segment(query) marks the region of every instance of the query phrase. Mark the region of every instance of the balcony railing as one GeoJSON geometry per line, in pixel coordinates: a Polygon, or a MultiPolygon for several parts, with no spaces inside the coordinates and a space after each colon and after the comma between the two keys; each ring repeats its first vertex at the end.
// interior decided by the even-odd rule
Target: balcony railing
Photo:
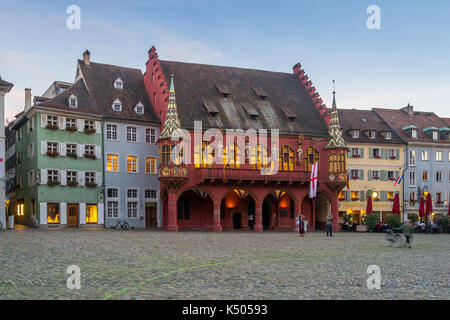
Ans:
{"type": "Polygon", "coordinates": [[[198,176],[197,176],[201,181],[224,180],[251,181],[259,181],[268,182],[272,181],[279,182],[308,182],[310,179],[310,172],[304,171],[279,171],[275,174],[271,175],[263,175],[259,169],[249,169],[217,168],[198,168],[196,169],[198,176]]]}

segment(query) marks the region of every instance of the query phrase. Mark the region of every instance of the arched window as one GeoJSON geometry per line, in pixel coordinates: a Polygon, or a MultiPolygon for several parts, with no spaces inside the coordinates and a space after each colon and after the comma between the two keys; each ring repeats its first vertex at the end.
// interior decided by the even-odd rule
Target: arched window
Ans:
{"type": "Polygon", "coordinates": [[[204,141],[200,144],[197,144],[194,148],[194,161],[195,167],[199,168],[200,167],[210,167],[213,165],[214,157],[214,152],[215,150],[205,141],[204,141]],[[208,154],[206,158],[205,156],[205,150],[207,150],[208,154]],[[201,148],[200,147],[201,144],[201,148]]]}
{"type": "Polygon", "coordinates": [[[294,169],[294,153],[292,149],[288,146],[286,145],[281,148],[279,156],[279,162],[280,170],[287,171],[293,171],[294,169]]]}
{"type": "Polygon", "coordinates": [[[238,147],[236,143],[231,143],[224,147],[223,150],[223,164],[228,168],[240,168],[241,163],[240,158],[240,148],[238,147]]]}
{"type": "Polygon", "coordinates": [[[263,167],[269,167],[270,165],[268,162],[268,153],[266,148],[262,145],[258,144],[257,147],[252,149],[251,151],[250,158],[250,162],[252,166],[252,169],[260,169],[263,167]]]}
{"type": "Polygon", "coordinates": [[[331,154],[330,154],[328,158],[329,172],[341,173],[346,171],[346,158],[343,153],[336,154],[335,153],[331,154]]]}
{"type": "Polygon", "coordinates": [[[308,148],[304,154],[303,158],[305,171],[306,170],[311,172],[312,166],[315,162],[319,162],[319,153],[316,149],[312,147],[308,147],[308,148]]]}

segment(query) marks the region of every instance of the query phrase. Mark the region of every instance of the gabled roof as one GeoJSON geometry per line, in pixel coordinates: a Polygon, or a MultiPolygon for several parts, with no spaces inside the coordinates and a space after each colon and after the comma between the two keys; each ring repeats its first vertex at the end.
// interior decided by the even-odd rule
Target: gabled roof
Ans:
{"type": "Polygon", "coordinates": [[[319,113],[309,94],[298,78],[294,74],[218,66],[159,60],[166,79],[170,79],[170,75],[174,74],[179,119],[183,128],[193,129],[195,120],[202,121],[204,129],[212,128],[269,129],[274,128],[279,129],[280,133],[289,134],[329,137],[327,124],[319,113]],[[208,110],[202,105],[205,100],[210,102],[219,111],[214,118],[208,115],[208,110]],[[282,110],[282,106],[289,106],[298,117],[293,121],[289,121],[282,110]],[[258,115],[255,120],[250,117],[243,105],[250,105],[258,115]],[[262,99],[255,93],[255,89],[266,94],[268,99],[262,99]],[[218,92],[229,93],[229,97],[225,99],[218,92]]]}
{"type": "Polygon", "coordinates": [[[346,142],[363,143],[369,143],[384,144],[388,143],[397,144],[402,144],[403,142],[375,112],[371,110],[342,109],[338,109],[338,113],[341,127],[343,131],[343,137],[346,142]],[[361,132],[372,131],[376,131],[375,139],[370,139],[367,135],[363,133],[359,135],[359,138],[353,138],[350,130],[360,130],[361,132]],[[388,131],[392,132],[391,139],[386,139],[379,133],[388,131]]]}
{"type": "Polygon", "coordinates": [[[5,81],[1,78],[1,77],[0,75],[0,90],[5,92],[9,92],[13,86],[13,84],[9,82],[5,81]]]}
{"type": "MultiPolygon", "coordinates": [[[[433,127],[438,128],[446,127],[447,125],[446,121],[438,117],[435,113],[429,112],[420,112],[411,110],[409,113],[404,111],[404,109],[394,109],[374,108],[375,111],[388,123],[392,126],[405,141],[410,142],[425,142],[436,143],[436,140],[433,140],[431,136],[424,131],[425,128],[433,127]],[[417,138],[412,138],[406,130],[413,127],[417,128],[417,138]]],[[[438,142],[447,142],[440,139],[438,142]]]]}
{"type": "Polygon", "coordinates": [[[78,60],[78,65],[94,104],[96,113],[99,113],[107,117],[129,120],[151,121],[160,123],[159,117],[156,114],[146,91],[141,70],[130,68],[92,62],[86,66],[83,60],[78,60]],[[112,110],[111,105],[118,98],[122,104],[122,112],[116,112],[112,110]],[[133,109],[140,101],[144,106],[144,114],[137,114],[133,109]],[[113,83],[119,77],[123,82],[123,89],[115,89],[113,83]]]}

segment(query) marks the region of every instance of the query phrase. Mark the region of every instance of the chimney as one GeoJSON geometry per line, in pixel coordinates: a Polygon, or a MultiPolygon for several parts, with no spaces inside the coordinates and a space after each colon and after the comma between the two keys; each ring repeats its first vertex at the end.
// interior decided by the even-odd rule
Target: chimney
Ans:
{"type": "Polygon", "coordinates": [[[25,110],[28,110],[31,106],[31,97],[32,99],[31,89],[27,88],[25,88],[25,110]]]}
{"type": "Polygon", "coordinates": [[[406,107],[402,108],[403,111],[410,116],[412,116],[414,114],[413,110],[413,106],[411,106],[408,102],[408,105],[406,107]]]}
{"type": "Polygon", "coordinates": [[[85,65],[90,65],[90,54],[89,50],[86,50],[83,54],[83,60],[85,65]]]}

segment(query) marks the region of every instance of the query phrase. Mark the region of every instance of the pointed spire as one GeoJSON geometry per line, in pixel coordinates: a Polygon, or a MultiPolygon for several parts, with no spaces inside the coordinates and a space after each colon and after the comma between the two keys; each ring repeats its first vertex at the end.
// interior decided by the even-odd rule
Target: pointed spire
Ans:
{"type": "Polygon", "coordinates": [[[341,131],[339,122],[338,113],[335,95],[335,82],[333,79],[333,99],[331,111],[331,117],[329,127],[329,133],[331,137],[331,139],[325,148],[327,149],[340,148],[347,148],[347,146],[343,138],[342,131],[341,131]]]}
{"type": "Polygon", "coordinates": [[[159,139],[171,138],[174,131],[180,128],[181,126],[178,116],[177,109],[174,82],[173,80],[175,75],[171,74],[171,79],[169,95],[169,99],[168,110],[166,115],[166,119],[164,123],[164,126],[159,139]]]}

